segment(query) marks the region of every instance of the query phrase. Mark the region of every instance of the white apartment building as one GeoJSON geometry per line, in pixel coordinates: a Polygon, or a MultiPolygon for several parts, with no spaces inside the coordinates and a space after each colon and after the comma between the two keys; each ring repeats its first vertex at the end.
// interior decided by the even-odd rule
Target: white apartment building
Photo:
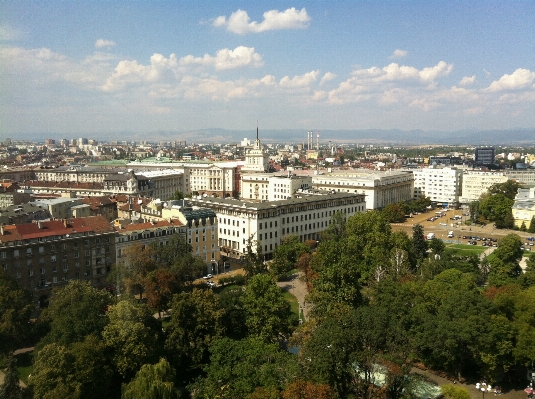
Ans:
{"type": "Polygon", "coordinates": [[[312,184],[315,189],[324,190],[331,190],[335,192],[343,192],[361,194],[365,195],[366,200],[366,209],[370,210],[383,208],[387,205],[404,201],[409,201],[413,198],[414,182],[414,177],[412,173],[407,171],[386,171],[352,170],[321,174],[312,176],[312,184]]]}
{"type": "Polygon", "coordinates": [[[433,202],[444,206],[452,204],[458,204],[461,195],[463,171],[455,168],[445,168],[431,167],[419,169],[410,169],[414,176],[414,200],[424,195],[429,198],[433,202]]]}
{"type": "Polygon", "coordinates": [[[465,204],[478,200],[483,193],[487,192],[492,185],[506,182],[508,179],[504,172],[480,171],[476,170],[470,171],[465,170],[462,179],[462,194],[459,200],[460,203],[465,204]]]}
{"type": "Polygon", "coordinates": [[[229,256],[239,258],[247,252],[247,245],[249,238],[260,243],[264,254],[268,260],[284,236],[296,235],[303,241],[310,239],[319,240],[319,234],[327,228],[333,215],[340,210],[347,218],[357,213],[366,211],[364,195],[347,193],[299,193],[293,198],[269,202],[256,202],[252,201],[209,197],[197,197],[190,200],[191,204],[204,208],[210,208],[216,213],[218,221],[219,248],[230,248],[229,256]]]}

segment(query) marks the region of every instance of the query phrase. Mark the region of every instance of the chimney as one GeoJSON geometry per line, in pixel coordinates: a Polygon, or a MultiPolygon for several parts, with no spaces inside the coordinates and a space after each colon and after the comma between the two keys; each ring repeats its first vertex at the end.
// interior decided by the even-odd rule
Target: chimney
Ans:
{"type": "Polygon", "coordinates": [[[0,224],[0,234],[3,235],[4,235],[4,225],[2,224],[0,224]]]}
{"type": "Polygon", "coordinates": [[[36,223],[38,224],[38,228],[41,229],[43,228],[42,223],[43,222],[39,221],[36,223]]]}
{"type": "Polygon", "coordinates": [[[64,227],[68,227],[67,219],[63,219],[63,221],[64,227]]]}

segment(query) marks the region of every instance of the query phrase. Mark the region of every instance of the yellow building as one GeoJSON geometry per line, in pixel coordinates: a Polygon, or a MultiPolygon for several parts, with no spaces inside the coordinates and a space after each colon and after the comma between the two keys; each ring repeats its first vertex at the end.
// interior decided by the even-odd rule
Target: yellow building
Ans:
{"type": "Polygon", "coordinates": [[[520,228],[524,222],[524,226],[529,229],[532,218],[535,217],[535,188],[531,188],[527,189],[519,189],[516,197],[515,198],[515,202],[512,208],[512,213],[515,220],[515,226],[520,228]]]}

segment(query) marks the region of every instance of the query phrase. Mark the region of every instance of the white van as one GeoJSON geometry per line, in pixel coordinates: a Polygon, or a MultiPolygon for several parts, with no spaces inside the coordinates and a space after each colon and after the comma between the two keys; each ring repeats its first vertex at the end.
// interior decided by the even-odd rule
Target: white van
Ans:
{"type": "Polygon", "coordinates": [[[448,238],[454,238],[454,233],[453,231],[449,231],[448,234],[448,238]]]}
{"type": "Polygon", "coordinates": [[[433,233],[428,233],[426,237],[427,240],[433,240],[431,239],[435,238],[435,234],[433,233]]]}

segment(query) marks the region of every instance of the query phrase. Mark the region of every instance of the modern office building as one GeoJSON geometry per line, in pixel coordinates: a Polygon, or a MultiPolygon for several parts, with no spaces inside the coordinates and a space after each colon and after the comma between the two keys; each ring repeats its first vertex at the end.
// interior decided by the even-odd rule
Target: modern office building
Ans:
{"type": "Polygon", "coordinates": [[[491,147],[487,147],[483,148],[476,148],[475,150],[475,154],[474,159],[476,164],[481,165],[490,165],[495,163],[495,158],[496,154],[495,152],[495,148],[491,147]]]}

